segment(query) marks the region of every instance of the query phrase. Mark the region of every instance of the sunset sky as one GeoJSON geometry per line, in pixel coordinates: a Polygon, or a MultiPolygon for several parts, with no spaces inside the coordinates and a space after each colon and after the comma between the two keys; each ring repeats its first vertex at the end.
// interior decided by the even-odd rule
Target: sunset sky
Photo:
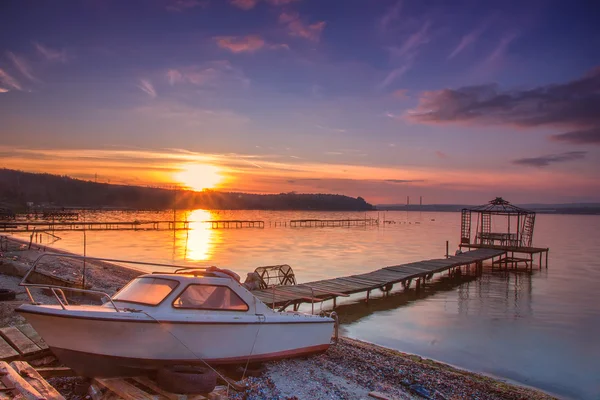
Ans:
{"type": "Polygon", "coordinates": [[[251,192],[323,192],[361,196],[371,203],[400,203],[422,195],[425,203],[480,203],[500,195],[516,203],[600,201],[600,7],[596,1],[459,1],[373,0],[135,0],[32,1],[1,1],[0,11],[0,167],[63,174],[104,182],[162,186],[179,185],[251,192]]]}

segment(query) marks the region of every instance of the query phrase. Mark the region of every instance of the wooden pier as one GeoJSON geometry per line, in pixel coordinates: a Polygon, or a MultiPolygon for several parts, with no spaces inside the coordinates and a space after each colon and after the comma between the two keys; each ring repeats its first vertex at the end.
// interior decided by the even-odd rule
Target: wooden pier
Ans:
{"type": "Polygon", "coordinates": [[[495,261],[492,265],[507,269],[511,267],[515,269],[522,265],[527,269],[533,270],[534,259],[539,255],[539,270],[544,265],[547,270],[548,266],[548,258],[549,248],[543,248],[524,246],[494,245],[482,244],[461,244],[460,247],[470,250],[475,249],[487,249],[504,251],[507,253],[506,257],[495,261]]]}
{"type": "Polygon", "coordinates": [[[185,230],[189,229],[189,221],[122,221],[100,222],[83,222],[79,221],[75,222],[60,221],[36,222],[23,221],[21,222],[0,222],[0,232],[8,232],[12,233],[42,231],[111,231],[138,231],[185,230]]]}
{"type": "Polygon", "coordinates": [[[379,221],[376,219],[368,219],[307,219],[291,220],[289,225],[293,228],[296,227],[340,227],[361,226],[378,225],[379,221]]]}
{"type": "Polygon", "coordinates": [[[483,268],[483,262],[491,259],[493,263],[506,257],[506,251],[502,250],[482,248],[446,258],[426,260],[407,264],[386,267],[372,272],[344,277],[311,282],[294,285],[273,286],[265,289],[251,291],[253,294],[266,304],[283,310],[292,304],[296,310],[301,303],[311,303],[332,300],[335,308],[337,297],[344,297],[361,292],[367,292],[367,302],[372,290],[379,289],[386,293],[392,290],[394,284],[401,283],[405,288],[409,288],[412,281],[416,280],[416,289],[419,290],[426,280],[432,278],[434,274],[445,271],[473,265],[479,268],[483,268]]]}
{"type": "Polygon", "coordinates": [[[254,228],[264,228],[265,224],[263,220],[209,220],[201,222],[211,224],[211,229],[231,229],[254,228]]]}

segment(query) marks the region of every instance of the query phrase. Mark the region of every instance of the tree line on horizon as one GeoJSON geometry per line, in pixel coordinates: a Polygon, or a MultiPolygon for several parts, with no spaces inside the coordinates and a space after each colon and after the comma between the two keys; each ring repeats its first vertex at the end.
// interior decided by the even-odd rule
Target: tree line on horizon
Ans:
{"type": "Polygon", "coordinates": [[[300,194],[296,193],[264,194],[255,194],[207,190],[200,192],[188,190],[179,190],[92,182],[69,177],[44,173],[34,173],[0,168],[0,207],[9,208],[17,212],[26,211],[30,202],[36,206],[80,208],[117,208],[143,210],[186,209],[198,208],[220,210],[256,209],[273,210],[302,210],[361,211],[374,210],[373,206],[360,197],[355,198],[343,195],[329,194],[300,194]]]}

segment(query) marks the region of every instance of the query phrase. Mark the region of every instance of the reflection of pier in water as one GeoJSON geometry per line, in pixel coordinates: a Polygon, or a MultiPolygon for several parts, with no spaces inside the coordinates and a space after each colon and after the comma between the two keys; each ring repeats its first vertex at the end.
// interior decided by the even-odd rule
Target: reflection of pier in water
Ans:
{"type": "Polygon", "coordinates": [[[515,318],[519,318],[532,315],[532,278],[535,273],[520,271],[498,271],[487,264],[482,270],[477,268],[457,270],[461,273],[446,274],[428,282],[419,289],[407,289],[385,293],[378,297],[373,297],[367,302],[362,299],[338,305],[335,310],[339,317],[341,324],[350,324],[355,323],[375,313],[388,311],[409,305],[416,301],[426,299],[445,292],[457,291],[457,313],[463,315],[477,314],[491,317],[508,316],[515,318]]]}
{"type": "Polygon", "coordinates": [[[341,324],[349,324],[357,322],[364,318],[369,316],[374,313],[392,310],[408,305],[416,301],[431,297],[439,293],[451,291],[464,284],[472,282],[476,280],[478,276],[475,268],[471,274],[466,272],[444,275],[422,286],[420,290],[412,289],[408,289],[390,292],[389,294],[382,293],[382,297],[371,297],[367,303],[364,299],[349,303],[339,304],[335,309],[341,324]]]}
{"type": "Polygon", "coordinates": [[[458,288],[458,313],[464,315],[484,315],[494,317],[506,317],[519,318],[532,315],[532,280],[534,274],[540,274],[540,272],[534,272],[514,270],[500,270],[487,267],[476,281],[466,283],[458,288]]]}

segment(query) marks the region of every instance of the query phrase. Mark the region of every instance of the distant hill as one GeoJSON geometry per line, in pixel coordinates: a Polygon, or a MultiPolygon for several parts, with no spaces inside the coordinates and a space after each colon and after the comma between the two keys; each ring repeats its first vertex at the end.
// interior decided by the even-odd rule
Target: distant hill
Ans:
{"type": "MultiPolygon", "coordinates": [[[[517,206],[543,214],[573,214],[596,215],[600,215],[600,203],[578,203],[556,204],[542,204],[536,203],[534,204],[516,204],[517,206]]],[[[439,204],[410,205],[394,204],[380,204],[376,206],[377,210],[402,211],[422,211],[445,212],[458,212],[465,208],[471,208],[476,205],[439,204]]]]}
{"type": "Polygon", "coordinates": [[[375,208],[360,197],[356,198],[341,195],[325,194],[300,194],[292,193],[270,194],[253,194],[215,191],[205,191],[199,192],[179,190],[177,191],[157,188],[99,183],[50,174],[31,173],[7,169],[0,169],[0,207],[5,207],[20,211],[24,210],[29,202],[39,205],[70,208],[114,208],[154,210],[173,208],[175,202],[177,208],[185,209],[199,208],[221,210],[227,209],[234,210],[240,209],[267,210],[301,210],[366,211],[375,208]]]}

